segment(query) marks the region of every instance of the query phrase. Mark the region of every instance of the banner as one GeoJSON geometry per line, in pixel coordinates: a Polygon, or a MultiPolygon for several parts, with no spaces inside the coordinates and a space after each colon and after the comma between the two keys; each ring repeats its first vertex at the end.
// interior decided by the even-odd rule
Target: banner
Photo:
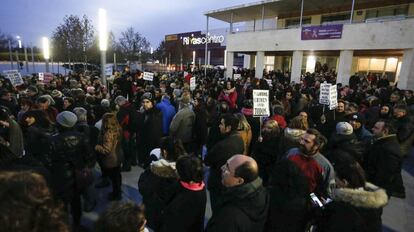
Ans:
{"type": "Polygon", "coordinates": [[[115,65],[111,64],[106,64],[105,67],[105,75],[107,76],[111,76],[113,73],[113,66],[115,65]]]}
{"type": "Polygon", "coordinates": [[[269,101],[269,90],[253,90],[253,116],[256,117],[266,117],[270,116],[269,101]]]}
{"type": "Polygon", "coordinates": [[[234,81],[235,80],[241,79],[241,74],[234,74],[233,77],[234,81]]]}
{"type": "Polygon", "coordinates": [[[301,40],[314,40],[335,39],[341,39],[342,36],[343,26],[342,24],[338,25],[328,25],[310,26],[306,26],[302,27],[301,36],[301,40]]]}
{"type": "Polygon", "coordinates": [[[24,82],[22,78],[20,72],[19,74],[18,70],[4,70],[3,73],[5,77],[5,78],[9,79],[11,83],[13,86],[17,86],[23,84],[24,82]]]}
{"type": "Polygon", "coordinates": [[[193,91],[196,89],[196,77],[191,77],[190,80],[190,90],[193,91]]]}
{"type": "Polygon", "coordinates": [[[144,76],[143,79],[149,81],[153,81],[154,75],[154,73],[148,72],[144,72],[144,76]]]}

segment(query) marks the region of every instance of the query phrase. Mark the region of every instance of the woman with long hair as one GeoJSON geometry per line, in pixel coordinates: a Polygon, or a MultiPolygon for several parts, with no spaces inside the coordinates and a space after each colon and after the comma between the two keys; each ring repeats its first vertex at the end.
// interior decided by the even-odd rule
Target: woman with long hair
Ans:
{"type": "Polygon", "coordinates": [[[238,132],[238,133],[242,139],[244,144],[244,151],[243,155],[250,155],[250,145],[252,138],[252,131],[251,127],[246,118],[242,113],[238,113],[234,115],[239,119],[238,132]]]}
{"type": "Polygon", "coordinates": [[[102,126],[101,133],[98,140],[102,141],[95,146],[95,150],[102,156],[102,171],[111,179],[112,183],[113,191],[109,197],[112,200],[120,200],[122,196],[121,189],[122,179],[120,167],[122,154],[121,143],[121,138],[122,131],[115,114],[111,113],[104,113],[102,120],[102,126]]]}

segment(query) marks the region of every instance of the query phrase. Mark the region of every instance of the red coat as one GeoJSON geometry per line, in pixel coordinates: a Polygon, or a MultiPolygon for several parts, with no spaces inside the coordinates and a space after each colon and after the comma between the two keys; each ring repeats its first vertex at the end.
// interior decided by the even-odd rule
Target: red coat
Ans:
{"type": "Polygon", "coordinates": [[[228,95],[223,92],[225,91],[221,91],[220,95],[218,97],[218,101],[224,101],[228,103],[230,108],[230,109],[234,109],[238,106],[236,105],[237,97],[237,92],[235,90],[228,94],[228,95]]]}

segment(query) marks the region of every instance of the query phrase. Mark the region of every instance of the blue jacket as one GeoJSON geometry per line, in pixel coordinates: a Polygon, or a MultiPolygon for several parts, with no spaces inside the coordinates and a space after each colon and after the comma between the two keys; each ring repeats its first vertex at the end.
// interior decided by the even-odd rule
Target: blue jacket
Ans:
{"type": "Polygon", "coordinates": [[[156,108],[157,108],[162,112],[163,118],[163,133],[164,135],[168,135],[169,133],[169,127],[172,120],[176,113],[175,107],[171,105],[170,100],[164,98],[160,103],[156,104],[156,108]]]}

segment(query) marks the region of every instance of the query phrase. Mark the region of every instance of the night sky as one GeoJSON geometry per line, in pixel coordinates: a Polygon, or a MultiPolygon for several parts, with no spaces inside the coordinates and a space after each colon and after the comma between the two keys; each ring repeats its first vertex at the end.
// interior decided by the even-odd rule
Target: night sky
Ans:
{"type": "MultiPolygon", "coordinates": [[[[108,24],[108,31],[113,31],[116,38],[119,38],[121,32],[127,28],[132,27],[148,39],[155,49],[163,39],[166,34],[170,34],[200,30],[204,30],[206,26],[206,18],[203,13],[212,10],[248,3],[255,2],[255,0],[152,0],[56,0],[2,0],[0,10],[0,32],[16,36],[22,36],[23,44],[41,46],[41,37],[46,36],[51,37],[54,30],[59,24],[63,23],[64,16],[71,14],[81,16],[85,14],[91,19],[96,30],[98,29],[98,8],[103,8],[107,10],[108,24]]],[[[210,24],[210,29],[228,27],[227,23],[211,19],[210,24]]]]}

